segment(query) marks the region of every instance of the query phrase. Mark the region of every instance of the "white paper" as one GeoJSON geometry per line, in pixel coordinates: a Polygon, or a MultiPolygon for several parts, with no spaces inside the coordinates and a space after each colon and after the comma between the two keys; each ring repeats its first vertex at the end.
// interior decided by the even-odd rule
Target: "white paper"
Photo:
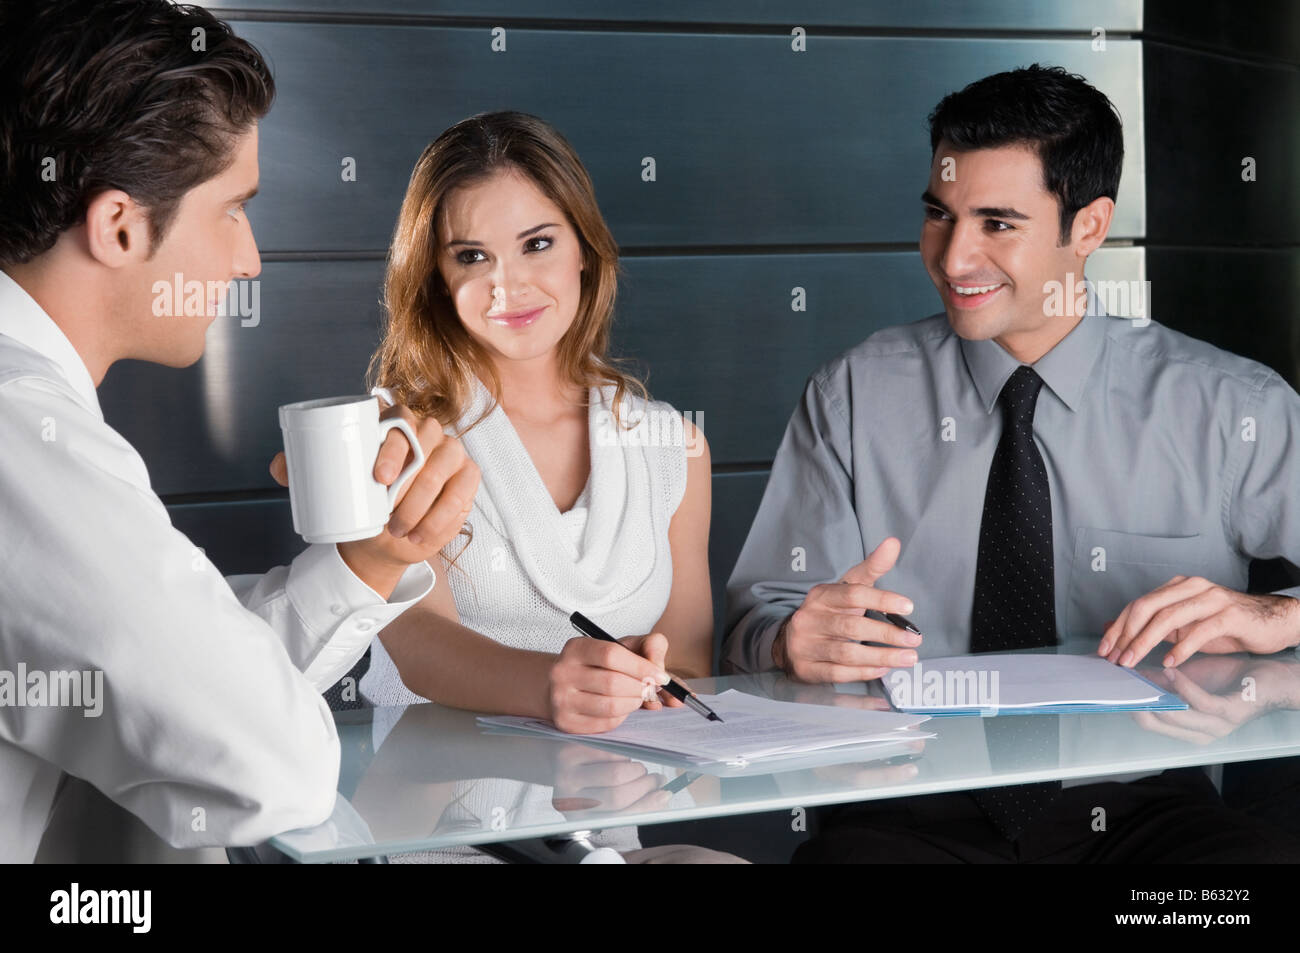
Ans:
{"type": "Polygon", "coordinates": [[[587,739],[665,753],[702,763],[715,762],[742,764],[765,758],[822,750],[843,745],[884,744],[935,737],[932,733],[910,731],[929,716],[774,701],[731,690],[718,695],[697,696],[723,719],[722,723],[706,719],[689,708],[633,711],[620,726],[606,733],[576,736],[562,732],[545,720],[506,716],[478,718],[480,724],[521,729],[576,740],[587,739]]]}
{"type": "Polygon", "coordinates": [[[1037,654],[1009,654],[1003,655],[959,656],[924,659],[909,668],[892,669],[882,680],[894,707],[901,709],[1023,708],[1062,705],[1124,705],[1154,702],[1162,693],[1130,670],[1096,656],[1037,654]]]}

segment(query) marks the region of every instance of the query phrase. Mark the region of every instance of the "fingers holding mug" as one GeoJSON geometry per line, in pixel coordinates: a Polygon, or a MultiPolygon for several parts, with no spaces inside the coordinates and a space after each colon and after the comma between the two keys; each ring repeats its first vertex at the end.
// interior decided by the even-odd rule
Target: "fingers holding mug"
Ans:
{"type": "Polygon", "coordinates": [[[399,405],[385,409],[380,416],[381,426],[387,429],[375,460],[373,475],[375,479],[386,486],[392,487],[403,482],[399,477],[414,463],[422,464],[428,455],[443,439],[442,428],[431,418],[421,421],[407,406],[399,405]]]}
{"type": "Polygon", "coordinates": [[[287,463],[287,459],[284,451],[278,451],[273,458],[269,466],[269,471],[273,479],[282,487],[288,487],[289,483],[287,463]]]}
{"type": "Polygon", "coordinates": [[[433,449],[420,472],[408,485],[389,521],[389,534],[399,538],[404,536],[417,544],[429,544],[438,550],[458,534],[471,510],[480,480],[480,470],[457,439],[448,438],[433,449]]]}

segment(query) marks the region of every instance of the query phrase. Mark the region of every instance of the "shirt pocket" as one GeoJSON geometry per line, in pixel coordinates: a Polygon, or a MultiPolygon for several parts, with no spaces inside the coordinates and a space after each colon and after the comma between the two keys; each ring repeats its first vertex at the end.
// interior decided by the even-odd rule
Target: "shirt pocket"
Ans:
{"type": "Polygon", "coordinates": [[[1163,585],[1176,575],[1201,576],[1235,588],[1244,588],[1244,576],[1235,569],[1222,546],[1201,534],[1171,537],[1145,535],[1081,526],[1076,530],[1063,636],[1099,639],[1107,622],[1115,618],[1133,600],[1163,585]]]}

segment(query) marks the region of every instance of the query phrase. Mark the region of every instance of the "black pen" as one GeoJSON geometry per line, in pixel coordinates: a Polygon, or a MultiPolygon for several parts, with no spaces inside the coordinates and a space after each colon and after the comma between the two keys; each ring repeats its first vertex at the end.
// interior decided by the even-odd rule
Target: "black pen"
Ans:
{"type": "MultiPolygon", "coordinates": [[[[669,682],[661,687],[675,698],[709,720],[723,722],[721,718],[706,705],[697,698],[684,686],[671,677],[669,682]]],[[[575,611],[570,616],[571,623],[581,634],[596,639],[621,644],[613,637],[580,613],[575,611]]]]}
{"type": "Polygon", "coordinates": [[[920,631],[912,622],[902,615],[885,612],[884,615],[887,620],[895,626],[917,635],[921,635],[920,631]]]}
{"type": "MultiPolygon", "coordinates": [[[[882,613],[888,622],[897,627],[914,634],[918,635],[922,634],[918,628],[908,619],[904,616],[894,613],[882,613]]],[[[873,644],[866,641],[860,641],[859,644],[866,646],[873,644]]]]}
{"type": "Polygon", "coordinates": [[[674,794],[686,788],[703,775],[698,772],[686,771],[672,780],[664,784],[659,790],[674,794]]]}

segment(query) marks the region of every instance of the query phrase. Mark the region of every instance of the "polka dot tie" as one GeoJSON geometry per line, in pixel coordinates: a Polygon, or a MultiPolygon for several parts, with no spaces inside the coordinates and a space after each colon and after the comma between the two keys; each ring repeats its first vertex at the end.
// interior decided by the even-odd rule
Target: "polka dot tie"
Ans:
{"type": "MultiPolygon", "coordinates": [[[[1045,465],[1033,439],[1033,418],[1043,381],[1030,366],[1020,366],[1012,375],[998,396],[1003,415],[1003,430],[990,468],[980,531],[971,632],[971,652],[1011,651],[1057,644],[1055,608],[1051,500],[1045,465]]],[[[1028,764],[1059,763],[1058,721],[1054,716],[1028,715],[993,717],[984,721],[991,764],[995,771],[1028,764]]],[[[1012,841],[1061,792],[1059,781],[980,790],[971,795],[1002,834],[1012,841]]]]}

